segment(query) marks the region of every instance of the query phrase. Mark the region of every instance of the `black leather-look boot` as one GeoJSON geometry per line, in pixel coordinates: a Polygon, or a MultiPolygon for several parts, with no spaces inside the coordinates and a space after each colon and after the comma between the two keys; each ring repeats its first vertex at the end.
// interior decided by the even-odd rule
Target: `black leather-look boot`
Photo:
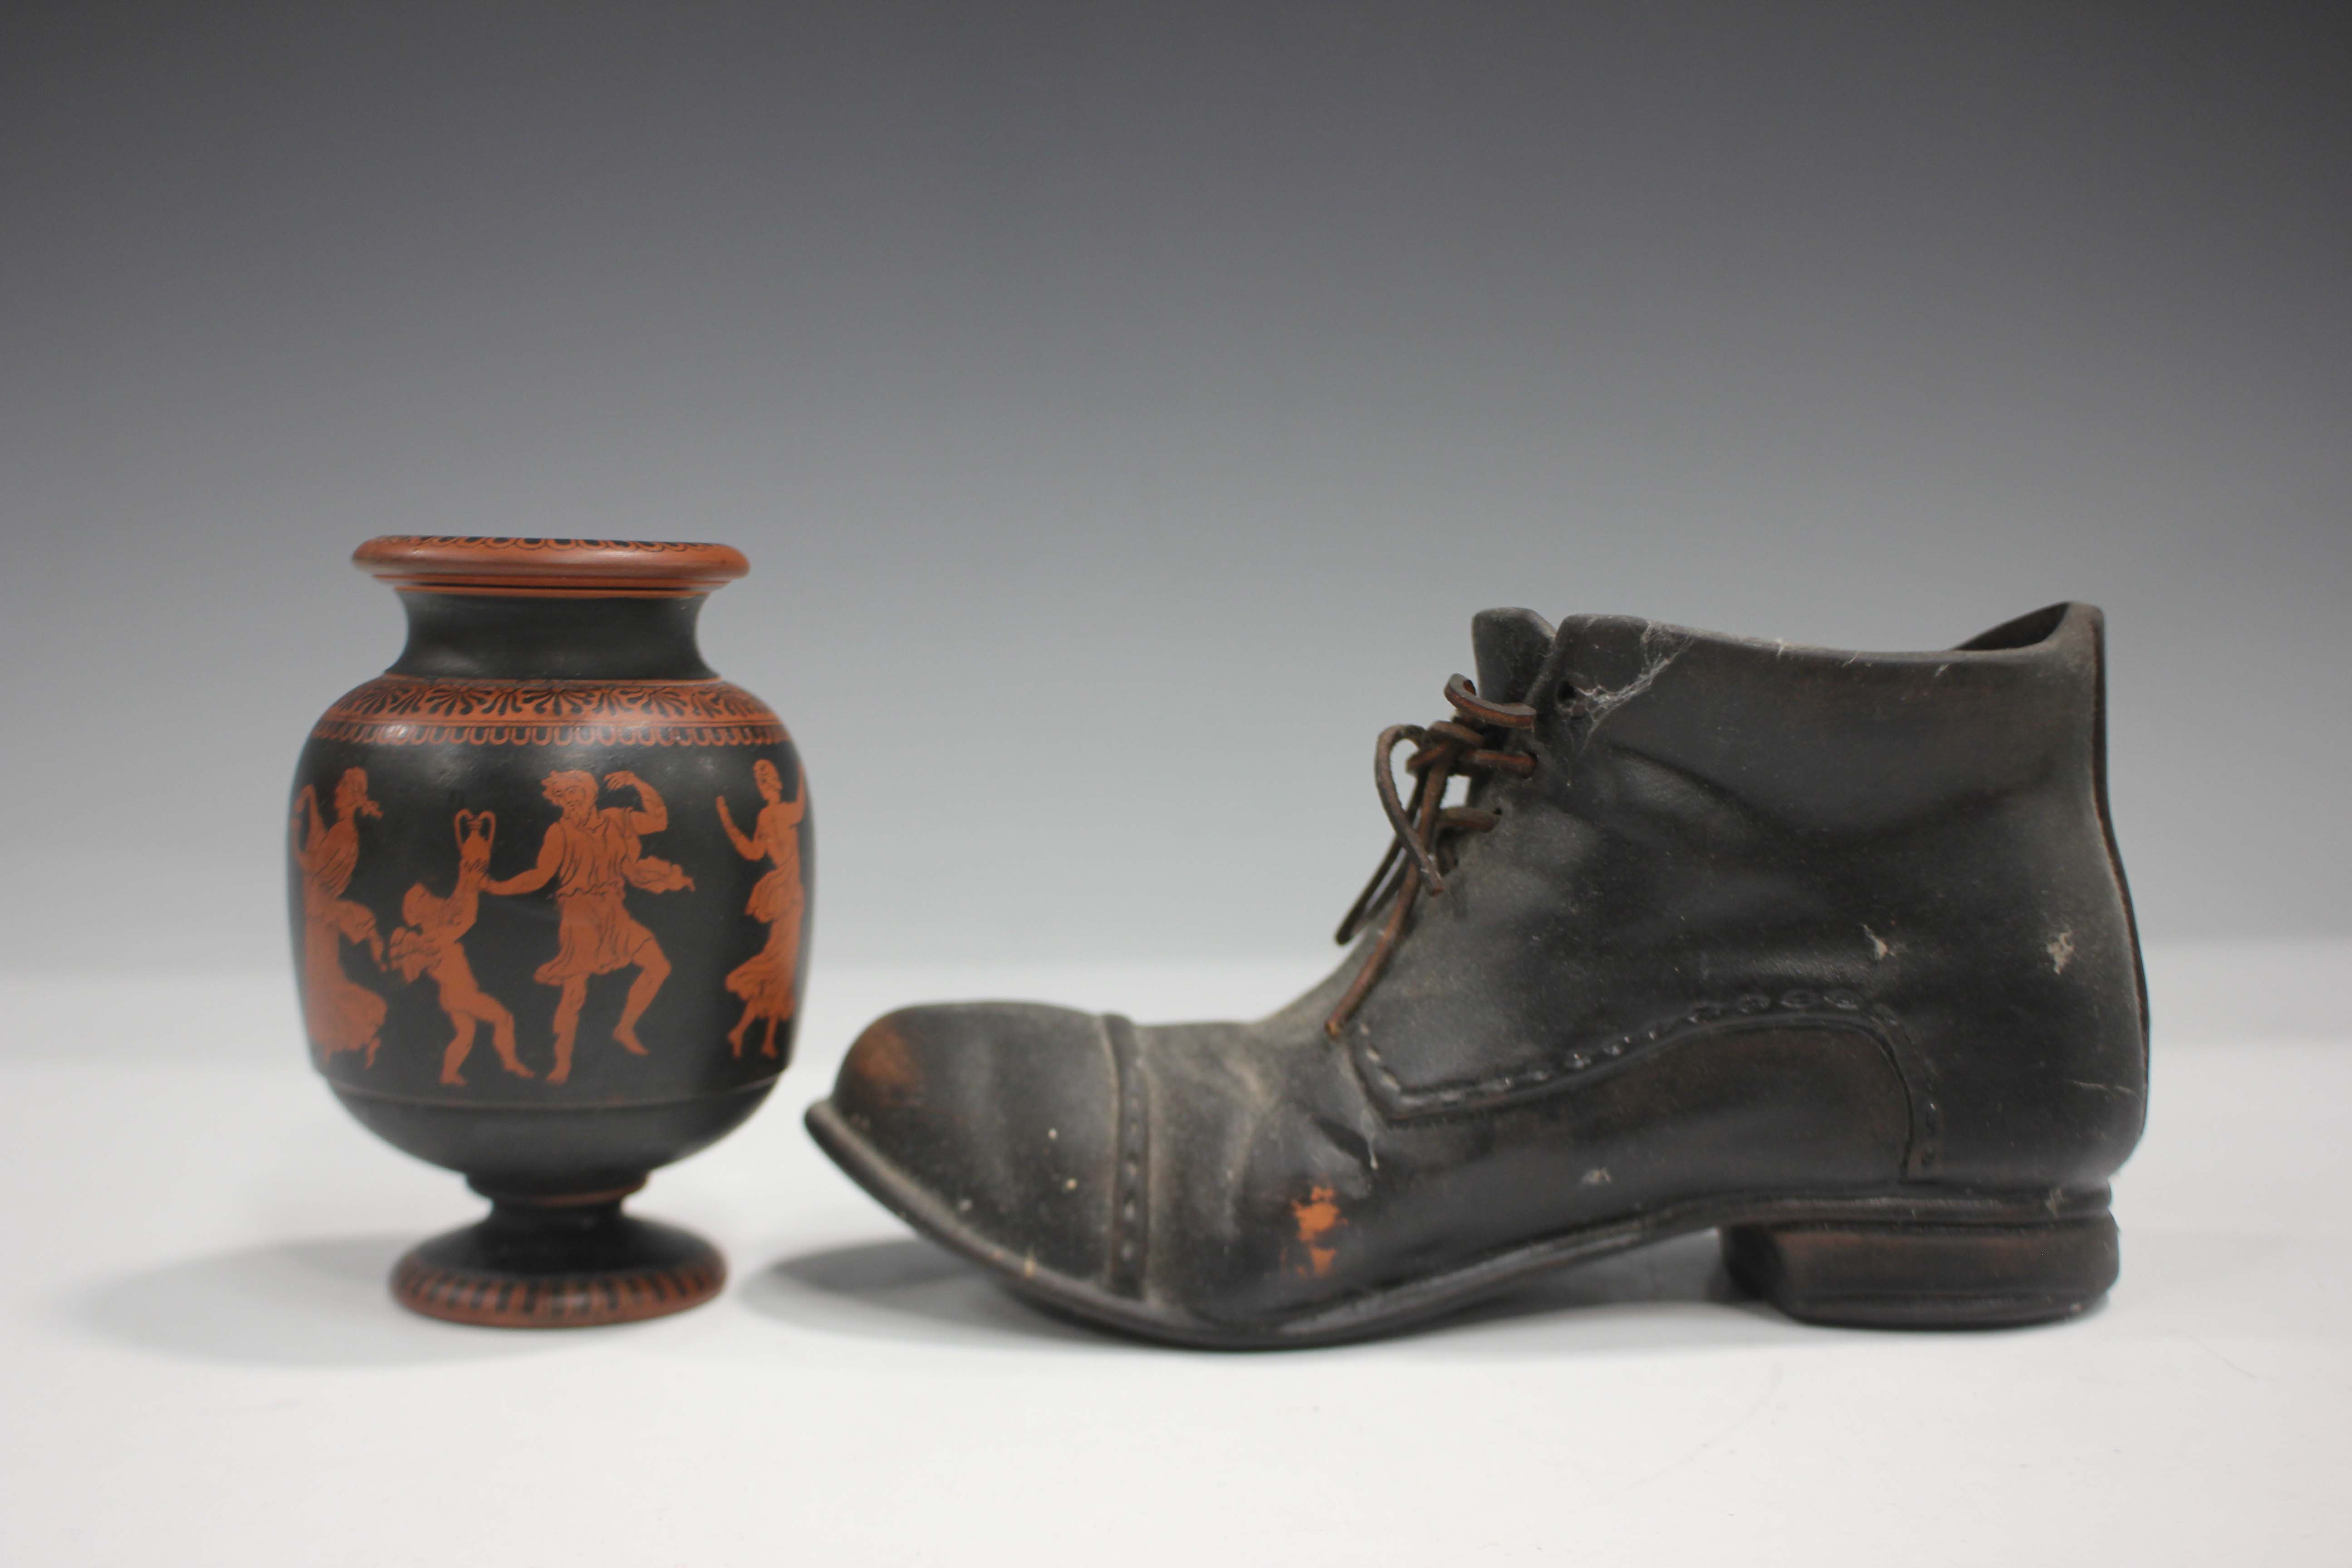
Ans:
{"type": "Polygon", "coordinates": [[[2070,604],[2022,617],[1946,653],[1853,654],[1713,636],[1628,618],[1488,611],[1474,623],[1478,680],[1449,683],[1450,718],[1383,734],[1376,776],[1396,839],[1341,937],[1365,927],[1341,969],[1294,1005],[1260,1022],[1150,1026],[1034,1004],[933,1005],[893,1013],[865,1031],[808,1125],[846,1172],[908,1221],[1045,1302],[1140,1335],[1204,1346],[1308,1345],[1387,1331],[1555,1266],[1693,1230],[1718,1227],[1733,1276],[1796,1317],[1832,1323],[1932,1327],[2021,1323],[2077,1313],[2105,1292],[2118,1268],[2106,1182],[2136,1143],[2145,1118],[2147,1013],[2132,915],[2105,810],[2101,616],[2070,604]],[[1398,798],[1391,753],[1410,744],[1411,798],[1398,798]]]}

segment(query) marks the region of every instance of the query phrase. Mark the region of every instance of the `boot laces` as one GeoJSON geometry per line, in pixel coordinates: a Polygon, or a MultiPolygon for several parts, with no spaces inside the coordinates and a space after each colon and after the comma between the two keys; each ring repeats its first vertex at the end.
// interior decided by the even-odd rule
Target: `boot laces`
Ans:
{"type": "Polygon", "coordinates": [[[1374,872],[1339,925],[1334,940],[1346,945],[1384,904],[1391,906],[1388,920],[1350,985],[1325,1022],[1325,1033],[1335,1039],[1383,970],[1420,896],[1442,897],[1446,886],[1439,858],[1439,837],[1449,831],[1486,832],[1497,826],[1497,813],[1470,806],[1444,806],[1444,797],[1452,777],[1501,773],[1521,778],[1533,774],[1537,761],[1529,753],[1502,750],[1503,731],[1532,728],[1536,710],[1525,703],[1491,701],[1479,696],[1473,682],[1457,673],[1447,681],[1444,695],[1454,710],[1452,717],[1429,725],[1393,725],[1381,732],[1375,750],[1375,785],[1393,836],[1374,872]],[[1403,765],[1415,781],[1409,799],[1400,800],[1393,772],[1393,752],[1408,741],[1417,747],[1403,765]]]}

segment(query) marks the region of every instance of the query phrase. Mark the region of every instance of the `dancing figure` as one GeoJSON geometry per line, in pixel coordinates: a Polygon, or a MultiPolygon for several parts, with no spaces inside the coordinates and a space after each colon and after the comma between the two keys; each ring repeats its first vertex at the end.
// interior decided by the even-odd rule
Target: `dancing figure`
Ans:
{"type": "Polygon", "coordinates": [[[301,875],[301,901],[304,923],[303,1003],[307,1033],[324,1058],[352,1050],[363,1052],[363,1066],[373,1067],[387,1007],[383,998],[352,981],[342,970],[342,943],[364,943],[381,970],[385,949],[371,910],[342,896],[355,870],[359,856],[358,818],[382,816],[381,806],[368,795],[365,771],[355,766],[343,772],[334,791],[335,819],[331,825],[321,814],[315,787],[305,784],[296,797],[290,829],[296,837],[290,853],[301,875]]]}
{"type": "Polygon", "coordinates": [[[485,886],[495,829],[495,814],[459,810],[454,819],[459,850],[457,877],[449,896],[434,896],[422,882],[412,885],[403,900],[404,924],[389,940],[393,963],[411,984],[428,973],[436,982],[440,1003],[456,1033],[445,1050],[439,1080],[444,1085],[465,1085],[461,1069],[471,1051],[478,1023],[491,1026],[493,1048],[506,1071],[523,1078],[535,1077],[517,1055],[515,1024],[511,1012],[479,987],[461,943],[478,916],[479,894],[485,886]]]}
{"type": "Polygon", "coordinates": [[[783,801],[781,775],[772,763],[762,758],[754,763],[754,780],[765,802],[749,836],[739,830],[723,795],[716,799],[720,821],[737,852],[748,860],[773,862],[749,896],[745,910],[769,927],[763,949],[731,972],[725,982],[727,989],[745,1001],[742,1016],[728,1036],[732,1054],[740,1058],[747,1032],[756,1021],[766,1024],[761,1054],[776,1058],[776,1027],[794,1014],[796,969],[804,901],[798,828],[806,812],[805,792],[797,786],[792,802],[783,801]]]}
{"type": "Polygon", "coordinates": [[[511,878],[487,881],[483,889],[498,897],[531,892],[555,879],[559,915],[558,952],[534,973],[537,982],[562,987],[554,1021],[555,1065],[545,1080],[551,1085],[568,1081],[578,1025],[591,977],[634,967],[637,972],[612,1038],[638,1057],[647,1053],[635,1027],[672,969],[653,934],[629,914],[623,900],[628,886],[656,892],[692,889],[694,881],[674,864],[642,853],[639,839],[667,827],[667,808],[655,789],[626,770],[605,775],[604,788],[635,792],[638,808],[598,807],[598,781],[589,773],[569,770],[552,773],[543,780],[543,794],[562,814],[547,830],[535,868],[511,878]]]}

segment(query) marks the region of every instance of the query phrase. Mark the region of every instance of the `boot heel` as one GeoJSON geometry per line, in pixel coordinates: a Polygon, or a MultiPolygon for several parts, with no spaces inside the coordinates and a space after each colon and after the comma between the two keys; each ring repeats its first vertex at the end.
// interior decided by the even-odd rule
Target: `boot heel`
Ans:
{"type": "Polygon", "coordinates": [[[1735,1281],[1795,1319],[1821,1324],[1895,1328],[1997,1327],[2033,1323],[2078,1314],[2103,1297],[2118,1274],[2118,1233],[2111,1215],[2011,1226],[1968,1224],[1809,1224],[1731,1226],[1720,1232],[1724,1260],[1735,1281]]]}

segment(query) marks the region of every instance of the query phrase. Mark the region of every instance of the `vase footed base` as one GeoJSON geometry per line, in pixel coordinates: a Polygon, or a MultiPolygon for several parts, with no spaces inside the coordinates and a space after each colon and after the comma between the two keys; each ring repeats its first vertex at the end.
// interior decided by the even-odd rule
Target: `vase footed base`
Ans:
{"type": "Polygon", "coordinates": [[[530,1329],[589,1327],[640,1321],[685,1310],[715,1298],[725,1283],[726,1263],[716,1247],[688,1230],[621,1214],[619,1193],[566,1200],[494,1200],[491,1215],[477,1224],[425,1240],[404,1256],[392,1272],[391,1291],[403,1306],[425,1316],[479,1326],[530,1329]]]}

